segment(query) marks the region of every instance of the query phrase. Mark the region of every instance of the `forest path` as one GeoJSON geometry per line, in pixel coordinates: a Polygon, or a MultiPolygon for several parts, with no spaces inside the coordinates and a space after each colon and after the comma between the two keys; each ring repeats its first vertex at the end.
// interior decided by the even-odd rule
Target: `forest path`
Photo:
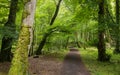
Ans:
{"type": "Polygon", "coordinates": [[[30,69],[31,75],[90,75],[89,71],[87,69],[82,61],[78,50],[73,48],[70,48],[70,51],[66,56],[63,62],[62,61],[58,61],[53,58],[49,57],[32,58],[29,59],[30,63],[30,69]]]}
{"type": "Polygon", "coordinates": [[[61,74],[59,75],[90,75],[89,71],[87,69],[81,59],[80,54],[78,50],[74,48],[70,48],[70,51],[66,56],[63,63],[63,67],[61,69],[61,74]]]}

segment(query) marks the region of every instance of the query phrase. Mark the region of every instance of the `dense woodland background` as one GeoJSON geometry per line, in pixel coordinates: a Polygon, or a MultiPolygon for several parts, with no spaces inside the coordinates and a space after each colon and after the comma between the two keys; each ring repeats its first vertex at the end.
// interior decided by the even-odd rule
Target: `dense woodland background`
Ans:
{"type": "MultiPolygon", "coordinates": [[[[109,50],[108,52],[105,51],[109,49],[111,50],[113,54],[119,54],[120,52],[120,0],[36,0],[1,0],[0,3],[0,60],[1,62],[8,61],[12,61],[12,65],[10,70],[9,75],[15,75],[13,74],[19,71],[13,69],[23,65],[24,64],[28,64],[28,56],[37,56],[45,53],[45,52],[54,50],[59,51],[67,50],[69,47],[73,47],[84,48],[86,51],[88,47],[93,47],[97,48],[97,53],[96,60],[103,62],[111,60],[112,54],[109,54],[109,50]],[[12,60],[13,57],[13,62],[12,60]]],[[[26,65],[23,70],[22,66],[22,70],[20,75],[26,75],[28,67],[28,65],[26,65]]]]}

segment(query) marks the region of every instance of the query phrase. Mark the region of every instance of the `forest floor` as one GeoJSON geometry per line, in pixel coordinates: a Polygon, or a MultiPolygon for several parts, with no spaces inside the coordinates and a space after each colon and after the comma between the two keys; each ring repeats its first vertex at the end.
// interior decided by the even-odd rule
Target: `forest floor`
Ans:
{"type": "Polygon", "coordinates": [[[89,71],[87,69],[84,65],[82,61],[78,50],[76,49],[70,49],[70,52],[66,55],[64,60],[62,61],[57,60],[54,58],[50,57],[46,57],[32,58],[29,59],[30,63],[30,71],[32,75],[90,75],[89,71]]]}
{"type": "Polygon", "coordinates": [[[7,75],[8,72],[10,67],[10,62],[3,62],[5,63],[0,63],[0,75],[7,75]]]}
{"type": "MultiPolygon", "coordinates": [[[[39,58],[35,58],[31,57],[29,59],[29,65],[30,63],[29,68],[30,75],[90,75],[89,71],[87,69],[82,61],[78,50],[76,49],[70,49],[70,51],[65,57],[63,61],[57,59],[51,56],[40,56],[39,58]]],[[[4,74],[8,72],[10,65],[10,63],[0,63],[0,73],[1,71],[0,75],[6,75],[8,74],[4,74]]]]}

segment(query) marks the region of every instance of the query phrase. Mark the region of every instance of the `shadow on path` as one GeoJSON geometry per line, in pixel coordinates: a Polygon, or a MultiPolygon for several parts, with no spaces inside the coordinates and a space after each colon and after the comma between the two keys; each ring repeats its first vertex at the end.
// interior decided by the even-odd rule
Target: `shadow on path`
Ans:
{"type": "Polygon", "coordinates": [[[73,48],[70,48],[70,51],[66,56],[64,60],[63,65],[60,72],[60,75],[90,75],[89,71],[87,69],[83,63],[82,61],[78,50],[73,48]]]}

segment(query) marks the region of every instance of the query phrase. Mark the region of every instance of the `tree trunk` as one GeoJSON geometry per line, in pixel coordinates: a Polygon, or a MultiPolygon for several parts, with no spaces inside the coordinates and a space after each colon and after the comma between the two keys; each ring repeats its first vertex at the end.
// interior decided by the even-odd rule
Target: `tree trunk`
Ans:
{"type": "Polygon", "coordinates": [[[116,53],[120,53],[120,39],[119,41],[120,37],[120,25],[119,27],[120,22],[119,24],[120,19],[118,18],[120,18],[119,15],[120,14],[119,9],[119,0],[116,0],[116,23],[117,27],[116,25],[116,30],[115,30],[117,34],[116,35],[115,40],[116,38],[116,47],[114,51],[116,53]]]}
{"type": "MultiPolygon", "coordinates": [[[[49,32],[44,34],[41,42],[40,43],[38,48],[36,52],[36,55],[38,55],[42,54],[42,49],[44,46],[46,42],[48,35],[49,32]]],[[[58,4],[57,4],[55,12],[51,20],[50,25],[54,25],[53,24],[58,14],[60,6],[60,4],[62,0],[59,0],[58,4]]],[[[50,35],[50,34],[49,33],[49,35],[50,35]]]]}
{"type": "MultiPolygon", "coordinates": [[[[10,37],[11,33],[10,35],[8,31],[7,33],[5,33],[2,39],[2,43],[0,55],[0,61],[11,61],[11,57],[12,53],[11,52],[12,44],[14,37],[15,36],[11,36],[10,37]]],[[[9,29],[7,30],[13,33],[11,34],[16,34],[15,33],[16,28],[14,27],[16,27],[15,24],[16,17],[17,9],[18,0],[11,0],[10,9],[9,13],[8,20],[4,26],[4,27],[9,29]]]]}
{"type": "Polygon", "coordinates": [[[14,56],[14,58],[13,58],[11,67],[9,71],[9,74],[7,75],[28,75],[28,51],[30,43],[31,38],[30,40],[31,34],[30,35],[31,31],[32,26],[33,28],[34,17],[36,2],[36,0],[25,0],[24,2],[25,6],[24,7],[23,16],[21,28],[21,32],[20,33],[18,42],[16,50],[14,56]]]}
{"type": "Polygon", "coordinates": [[[104,9],[105,11],[104,6],[104,0],[99,0],[99,6],[98,19],[98,41],[99,39],[98,44],[98,60],[101,61],[108,61],[106,57],[107,57],[106,54],[105,41],[105,27],[104,29],[105,25],[105,13],[104,9]]]}
{"type": "Polygon", "coordinates": [[[33,51],[34,39],[34,32],[33,27],[31,27],[30,32],[30,43],[28,49],[28,56],[32,56],[33,55],[33,51]]]}
{"type": "Polygon", "coordinates": [[[40,43],[38,48],[36,52],[36,55],[38,55],[42,54],[42,49],[44,46],[46,42],[48,36],[49,35],[45,34],[44,35],[41,42],[40,43]]]}

